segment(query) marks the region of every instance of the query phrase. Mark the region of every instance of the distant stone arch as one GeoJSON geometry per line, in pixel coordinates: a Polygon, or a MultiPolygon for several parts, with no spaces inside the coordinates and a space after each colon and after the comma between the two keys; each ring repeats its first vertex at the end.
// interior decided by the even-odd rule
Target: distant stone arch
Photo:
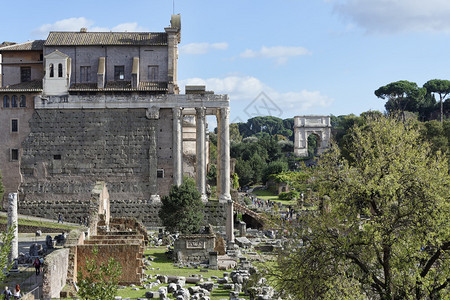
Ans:
{"type": "Polygon", "coordinates": [[[331,130],[331,125],[330,116],[295,116],[294,119],[294,154],[297,156],[304,157],[308,156],[308,137],[312,134],[316,135],[317,137],[318,146],[317,150],[318,154],[322,153],[330,146],[331,130]]]}

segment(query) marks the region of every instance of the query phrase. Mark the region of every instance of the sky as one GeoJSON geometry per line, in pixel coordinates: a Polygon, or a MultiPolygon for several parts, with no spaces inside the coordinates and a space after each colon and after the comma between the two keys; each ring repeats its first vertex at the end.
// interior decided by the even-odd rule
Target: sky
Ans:
{"type": "Polygon", "coordinates": [[[178,78],[182,94],[186,84],[205,84],[207,89],[219,94],[228,94],[230,98],[230,122],[245,121],[251,117],[271,115],[285,119],[300,115],[335,115],[358,114],[371,110],[384,111],[385,100],[379,99],[373,93],[379,87],[398,80],[414,81],[420,86],[431,79],[449,79],[450,23],[450,0],[440,0],[234,0],[221,1],[211,0],[137,0],[119,1],[115,0],[39,1],[18,0],[2,2],[1,11],[0,41],[19,42],[46,38],[49,31],[79,31],[82,26],[89,31],[143,31],[162,32],[170,23],[171,14],[181,14],[181,41],[179,45],[178,78]]]}

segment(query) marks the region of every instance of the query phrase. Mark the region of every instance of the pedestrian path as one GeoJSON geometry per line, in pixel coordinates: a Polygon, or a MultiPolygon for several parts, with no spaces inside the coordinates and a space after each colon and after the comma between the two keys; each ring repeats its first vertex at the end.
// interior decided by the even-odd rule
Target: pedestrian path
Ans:
{"type": "MultiPolygon", "coordinates": [[[[39,217],[33,216],[28,215],[18,214],[18,218],[21,219],[25,219],[38,221],[45,222],[56,223],[59,221],[56,219],[51,219],[39,217]]],[[[63,223],[63,224],[77,226],[79,226],[80,225],[76,223],[64,222],[63,223]]],[[[1,211],[0,210],[0,215],[7,216],[7,212],[1,211]]]]}

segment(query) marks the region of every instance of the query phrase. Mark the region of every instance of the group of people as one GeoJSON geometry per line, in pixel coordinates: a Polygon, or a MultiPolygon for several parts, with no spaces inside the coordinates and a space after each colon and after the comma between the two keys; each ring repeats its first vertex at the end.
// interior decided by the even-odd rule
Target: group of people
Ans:
{"type": "Polygon", "coordinates": [[[23,296],[22,295],[19,284],[17,284],[15,289],[14,289],[12,293],[6,285],[2,294],[3,295],[3,299],[7,300],[14,299],[19,299],[23,296]]]}
{"type": "MultiPolygon", "coordinates": [[[[19,284],[18,283],[13,291],[9,290],[8,286],[5,286],[4,290],[2,293],[3,298],[2,299],[6,300],[15,299],[19,299],[23,296],[22,295],[19,284]]],[[[33,263],[33,267],[34,266],[36,271],[36,275],[39,275],[43,264],[43,259],[41,258],[36,257],[33,263]]]]}

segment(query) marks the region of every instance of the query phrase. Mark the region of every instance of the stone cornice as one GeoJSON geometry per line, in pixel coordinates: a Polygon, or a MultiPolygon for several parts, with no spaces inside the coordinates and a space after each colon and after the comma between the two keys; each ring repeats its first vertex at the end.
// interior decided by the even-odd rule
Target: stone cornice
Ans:
{"type": "Polygon", "coordinates": [[[192,108],[198,108],[202,107],[209,108],[225,108],[229,107],[229,96],[226,94],[222,95],[212,94],[197,95],[199,94],[178,95],[174,94],[163,94],[151,96],[141,96],[137,95],[125,96],[93,95],[81,96],[74,95],[60,96],[35,96],[35,109],[118,109],[147,108],[151,107],[160,108],[171,108],[175,107],[192,108]]]}

